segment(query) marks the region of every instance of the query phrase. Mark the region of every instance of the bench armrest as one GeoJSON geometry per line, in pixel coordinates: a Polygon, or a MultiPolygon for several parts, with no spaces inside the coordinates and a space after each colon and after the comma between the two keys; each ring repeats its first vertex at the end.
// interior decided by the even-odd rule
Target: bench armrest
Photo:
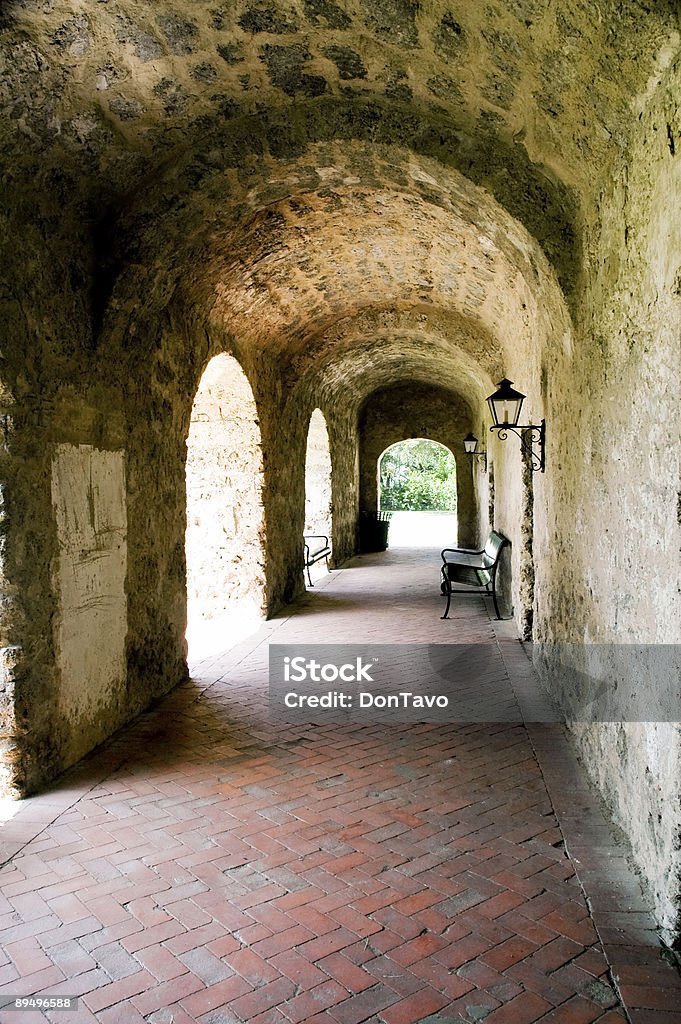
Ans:
{"type": "Polygon", "coordinates": [[[325,541],[325,546],[328,546],[328,536],[324,535],[304,535],[304,540],[305,542],[317,540],[325,541]]]}
{"type": "Polygon", "coordinates": [[[485,549],[470,549],[455,547],[450,548],[446,548],[441,551],[441,557],[444,563],[447,561],[444,555],[448,553],[463,554],[469,554],[482,555],[485,549]]]}

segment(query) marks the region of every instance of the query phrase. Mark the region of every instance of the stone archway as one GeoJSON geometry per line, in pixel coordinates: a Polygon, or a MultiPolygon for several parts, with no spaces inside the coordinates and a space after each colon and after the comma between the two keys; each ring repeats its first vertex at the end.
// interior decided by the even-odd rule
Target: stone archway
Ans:
{"type": "Polygon", "coordinates": [[[257,410],[249,382],[234,356],[222,354],[211,359],[204,371],[194,399],[187,443],[186,481],[187,499],[186,555],[187,567],[187,634],[190,658],[207,650],[229,646],[253,626],[264,614],[264,565],[263,462],[257,410]]]}
{"type": "Polygon", "coordinates": [[[311,414],[308,432],[305,467],[305,533],[327,535],[330,539],[332,528],[332,488],[331,477],[332,469],[328,431],[325,418],[321,410],[315,409],[311,414]]]}
{"type": "Polygon", "coordinates": [[[456,511],[456,465],[454,457],[448,446],[432,439],[425,438],[408,438],[388,446],[378,459],[378,497],[380,510],[416,510],[452,512],[456,511]],[[399,463],[407,471],[405,481],[391,481],[388,463],[392,456],[402,456],[399,463]],[[421,488],[418,494],[410,494],[401,483],[408,484],[416,474],[421,488]]]}
{"type": "Polygon", "coordinates": [[[462,439],[471,428],[472,412],[467,402],[458,395],[440,388],[414,382],[378,389],[366,399],[360,414],[359,425],[360,508],[372,510],[379,507],[377,467],[380,459],[387,449],[408,439],[427,438],[450,451],[455,461],[456,514],[451,517],[449,532],[441,546],[456,544],[468,547],[476,546],[480,533],[480,511],[474,487],[473,468],[463,449],[462,439]]]}
{"type": "Polygon", "coordinates": [[[431,546],[440,548],[452,544],[457,535],[457,484],[456,461],[453,453],[447,445],[432,439],[424,438],[407,438],[390,445],[382,452],[377,461],[378,510],[391,513],[390,547],[431,546]]]}

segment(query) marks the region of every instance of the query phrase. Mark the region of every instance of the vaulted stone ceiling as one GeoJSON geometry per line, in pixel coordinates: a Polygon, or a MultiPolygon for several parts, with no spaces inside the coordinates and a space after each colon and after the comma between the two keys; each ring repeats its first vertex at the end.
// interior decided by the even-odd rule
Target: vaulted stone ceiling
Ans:
{"type": "MultiPolygon", "coordinates": [[[[63,288],[81,297],[92,331],[140,337],[133,324],[142,309],[147,323],[178,296],[197,318],[224,328],[239,348],[267,349],[301,372],[313,357],[328,383],[332,337],[339,357],[354,346],[369,352],[361,316],[425,311],[421,331],[408,330],[411,348],[433,352],[439,373],[454,366],[479,389],[502,367],[505,329],[527,321],[554,270],[568,301],[580,276],[582,220],[612,162],[626,147],[634,97],[645,93],[664,58],[664,43],[678,25],[674,3],[509,0],[483,4],[404,0],[265,0],[235,3],[50,0],[8,0],[1,17],[2,185],[15,217],[9,231],[35,224],[32,245],[51,248],[63,288]],[[453,326],[448,345],[429,329],[433,316],[453,326]]],[[[400,361],[399,345],[383,365],[418,371],[416,357],[400,361]]],[[[373,361],[369,355],[355,366],[365,372],[373,361]]]]}
{"type": "Polygon", "coordinates": [[[4,138],[24,168],[63,170],[90,184],[90,199],[114,198],[187,147],[209,158],[210,146],[228,122],[323,97],[332,115],[334,103],[377,104],[364,110],[369,121],[384,111],[387,121],[398,119],[400,110],[447,126],[466,155],[474,177],[525,158],[571,187],[587,188],[613,149],[626,142],[631,97],[641,92],[654,69],[654,58],[674,21],[674,3],[625,1],[535,0],[477,3],[401,0],[268,0],[221,3],[216,0],[153,3],[68,0],[6,0],[2,17],[4,138]]]}

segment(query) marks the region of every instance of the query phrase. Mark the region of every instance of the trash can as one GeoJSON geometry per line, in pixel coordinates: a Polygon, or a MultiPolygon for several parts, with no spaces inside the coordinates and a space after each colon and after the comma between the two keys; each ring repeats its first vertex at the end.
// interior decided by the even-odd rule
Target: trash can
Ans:
{"type": "Polygon", "coordinates": [[[388,546],[388,534],[391,516],[391,512],[367,511],[361,511],[359,523],[359,548],[361,553],[367,553],[385,551],[388,546]]]}

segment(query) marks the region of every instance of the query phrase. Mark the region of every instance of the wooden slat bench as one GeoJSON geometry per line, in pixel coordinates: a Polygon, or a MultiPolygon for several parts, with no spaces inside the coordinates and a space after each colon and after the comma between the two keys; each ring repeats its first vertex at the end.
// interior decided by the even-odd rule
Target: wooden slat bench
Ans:
{"type": "Polygon", "coordinates": [[[327,571],[329,568],[328,561],[328,557],[331,552],[328,536],[322,535],[304,535],[304,556],[305,568],[307,572],[309,585],[313,586],[310,573],[310,567],[323,558],[326,560],[327,571]]]}
{"type": "Polygon", "coordinates": [[[491,593],[497,618],[502,619],[498,606],[496,590],[496,579],[499,560],[503,547],[509,543],[508,539],[495,531],[491,531],[483,549],[478,550],[459,548],[447,548],[442,550],[441,555],[443,563],[441,573],[442,577],[441,588],[442,593],[447,596],[447,605],[442,619],[447,619],[450,607],[452,593],[475,594],[482,590],[491,593]],[[477,589],[463,590],[453,588],[454,583],[465,585],[477,589]]]}

